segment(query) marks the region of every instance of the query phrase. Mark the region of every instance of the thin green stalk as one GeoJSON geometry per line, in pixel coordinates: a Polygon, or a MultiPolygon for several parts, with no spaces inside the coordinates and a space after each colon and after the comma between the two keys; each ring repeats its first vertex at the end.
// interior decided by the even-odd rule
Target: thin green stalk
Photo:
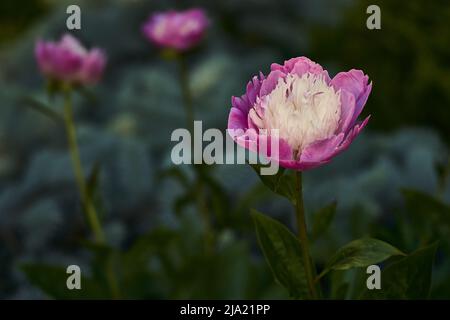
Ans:
{"type": "Polygon", "coordinates": [[[314,282],[314,277],[315,273],[313,269],[313,265],[312,260],[310,254],[305,217],[304,205],[303,201],[302,178],[301,172],[297,171],[295,172],[296,180],[296,199],[295,204],[297,225],[298,229],[298,238],[300,242],[303,258],[308,287],[309,292],[312,299],[317,299],[318,297],[315,283],[314,282]]]}
{"type": "Polygon", "coordinates": [[[112,295],[113,300],[114,299],[120,299],[121,297],[120,291],[118,283],[116,276],[116,274],[113,267],[113,263],[112,259],[107,263],[106,268],[106,279],[112,295]]]}
{"type": "MultiPolygon", "coordinates": [[[[204,193],[204,186],[202,180],[201,167],[195,164],[192,164],[196,173],[195,191],[197,207],[205,228],[205,244],[207,252],[210,252],[213,246],[213,234],[210,217],[207,204],[204,193]]],[[[191,92],[189,86],[189,78],[187,65],[185,57],[181,52],[177,56],[179,71],[179,79],[183,102],[185,110],[187,127],[193,138],[194,133],[194,113],[191,92]]]]}
{"type": "Polygon", "coordinates": [[[83,169],[81,162],[78,144],[76,134],[76,130],[73,117],[71,90],[67,89],[64,93],[64,119],[68,143],[69,150],[72,162],[75,178],[79,191],[82,202],[85,208],[86,216],[89,224],[94,234],[96,242],[100,244],[105,244],[105,239],[104,234],[95,208],[88,194],[83,169]]]}
{"type": "MultiPolygon", "coordinates": [[[[84,209],[85,215],[89,225],[94,235],[95,241],[98,244],[102,245],[106,244],[106,240],[104,234],[96,209],[89,195],[82,165],[80,155],[76,134],[76,129],[73,114],[71,88],[66,88],[64,91],[64,120],[68,143],[69,152],[71,157],[76,183],[77,184],[84,209]]],[[[106,269],[106,276],[113,298],[118,299],[120,296],[118,284],[113,268],[112,262],[108,262],[106,269]]]]}
{"type": "Polygon", "coordinates": [[[179,66],[179,73],[180,85],[182,93],[182,97],[185,110],[186,116],[187,127],[192,135],[194,131],[194,114],[192,102],[192,97],[191,92],[189,86],[189,78],[186,60],[185,56],[182,54],[178,54],[177,59],[179,66]]]}

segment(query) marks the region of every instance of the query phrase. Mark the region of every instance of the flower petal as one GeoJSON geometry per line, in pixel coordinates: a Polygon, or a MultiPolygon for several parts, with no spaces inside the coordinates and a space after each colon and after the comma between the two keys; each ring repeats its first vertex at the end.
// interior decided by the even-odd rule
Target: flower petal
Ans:
{"type": "Polygon", "coordinates": [[[306,57],[302,56],[302,57],[293,58],[288,60],[284,62],[284,65],[280,65],[275,63],[271,65],[271,71],[281,71],[286,74],[290,73],[294,73],[301,77],[302,75],[306,73],[319,74],[323,75],[327,82],[331,81],[327,71],[322,68],[322,66],[313,61],[306,57]]]}
{"type": "Polygon", "coordinates": [[[209,21],[204,10],[197,8],[196,8],[185,11],[176,11],[172,10],[164,12],[160,12],[154,13],[142,27],[143,34],[152,42],[158,46],[170,48],[181,51],[189,49],[199,43],[206,31],[209,21]]]}
{"type": "Polygon", "coordinates": [[[52,61],[53,59],[52,54],[54,50],[54,44],[52,43],[47,43],[41,40],[36,41],[35,51],[35,55],[40,71],[46,75],[53,75],[54,71],[53,64],[52,66],[52,61]]]}
{"type": "Polygon", "coordinates": [[[247,116],[239,109],[235,107],[232,107],[229,115],[228,122],[228,129],[233,129],[233,130],[237,129],[241,129],[246,130],[247,128],[247,116]]]}
{"type": "Polygon", "coordinates": [[[302,162],[295,160],[280,160],[279,165],[287,169],[291,169],[300,171],[304,171],[312,169],[322,165],[328,162],[329,161],[319,162],[302,162]]]}
{"type": "Polygon", "coordinates": [[[106,62],[106,58],[105,54],[100,49],[94,48],[87,54],[83,62],[83,65],[80,72],[79,77],[79,82],[86,84],[93,84],[99,81],[103,73],[105,66],[106,62]]]}
{"type": "Polygon", "coordinates": [[[264,80],[264,77],[261,73],[258,79],[258,76],[254,76],[251,81],[248,82],[246,89],[246,93],[239,97],[232,97],[232,106],[241,110],[244,114],[248,114],[251,107],[256,103],[256,99],[259,95],[260,90],[262,81],[264,80]]]}
{"type": "Polygon", "coordinates": [[[334,156],[346,150],[367,124],[371,116],[369,114],[369,116],[365,118],[365,120],[357,124],[353,127],[345,138],[341,145],[337,148],[336,153],[332,156],[334,156]]]}
{"type": "Polygon", "coordinates": [[[287,75],[285,73],[279,70],[275,70],[270,72],[266,79],[262,82],[260,92],[260,96],[264,96],[270,94],[274,89],[277,85],[279,80],[283,78],[287,75]]]}
{"type": "Polygon", "coordinates": [[[347,133],[349,127],[353,125],[354,121],[355,107],[355,98],[353,94],[343,89],[340,91],[341,109],[341,113],[338,127],[336,133],[342,132],[347,133]]]}
{"type": "Polygon", "coordinates": [[[302,152],[300,158],[300,162],[309,163],[320,162],[328,160],[335,154],[336,150],[343,140],[345,136],[344,132],[339,134],[331,137],[330,138],[315,142],[307,146],[302,152]]]}
{"type": "Polygon", "coordinates": [[[329,141],[322,141],[306,148],[312,148],[308,151],[304,150],[300,159],[300,161],[296,160],[288,160],[280,161],[280,165],[285,168],[303,171],[309,170],[318,167],[331,161],[331,159],[349,147],[351,143],[367,124],[371,116],[368,116],[364,121],[354,126],[343,140],[339,135],[334,138],[326,139],[329,141]],[[340,145],[334,145],[339,141],[340,145]]]}
{"type": "Polygon", "coordinates": [[[283,139],[275,135],[259,134],[255,129],[249,129],[245,131],[241,131],[239,135],[239,130],[233,131],[228,130],[228,132],[238,145],[251,151],[263,155],[272,161],[277,161],[277,162],[289,160],[293,159],[292,156],[293,155],[292,150],[288,143],[283,139]]]}
{"type": "Polygon", "coordinates": [[[246,96],[248,100],[248,102],[250,107],[254,105],[256,101],[256,99],[259,95],[262,81],[265,79],[261,78],[258,78],[258,76],[254,76],[251,81],[247,84],[245,97],[246,96]]]}
{"type": "Polygon", "coordinates": [[[337,90],[344,89],[353,94],[355,98],[355,111],[353,119],[356,120],[363,108],[367,100],[372,88],[372,84],[368,84],[369,77],[360,70],[353,69],[347,72],[341,72],[336,75],[331,81],[331,85],[337,90]]]}

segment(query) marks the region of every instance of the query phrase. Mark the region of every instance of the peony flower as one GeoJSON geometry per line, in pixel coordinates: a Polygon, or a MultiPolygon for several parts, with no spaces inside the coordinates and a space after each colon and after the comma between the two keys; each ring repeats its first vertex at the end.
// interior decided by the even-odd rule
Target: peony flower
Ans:
{"type": "Polygon", "coordinates": [[[100,49],[94,48],[89,51],[84,48],[78,40],[69,34],[65,34],[59,42],[49,42],[38,40],[35,47],[35,55],[40,71],[47,77],[56,80],[71,84],[80,84],[84,85],[93,84],[99,81],[103,73],[106,62],[106,58],[104,54],[100,49]]]}
{"type": "Polygon", "coordinates": [[[279,147],[278,153],[262,151],[271,161],[277,161],[280,166],[301,171],[317,167],[328,162],[335,156],[348,148],[350,144],[366,125],[370,116],[361,122],[356,122],[371,92],[372,83],[368,84],[369,78],[360,70],[351,70],[347,72],[340,72],[331,80],[327,72],[318,64],[305,57],[299,57],[285,61],[284,65],[272,64],[270,73],[266,77],[262,74],[253,78],[247,85],[246,93],[240,97],[232,97],[232,106],[228,121],[228,132],[239,145],[256,152],[262,152],[259,146],[263,144],[270,145],[272,139],[276,139],[279,147]],[[270,134],[276,130],[278,134],[270,134]]]}
{"type": "Polygon", "coordinates": [[[208,22],[206,15],[202,9],[191,9],[184,11],[172,11],[157,13],[151,16],[148,21],[144,24],[142,29],[145,36],[156,45],[161,47],[174,49],[180,51],[188,50],[197,44],[204,36],[208,22]]]}

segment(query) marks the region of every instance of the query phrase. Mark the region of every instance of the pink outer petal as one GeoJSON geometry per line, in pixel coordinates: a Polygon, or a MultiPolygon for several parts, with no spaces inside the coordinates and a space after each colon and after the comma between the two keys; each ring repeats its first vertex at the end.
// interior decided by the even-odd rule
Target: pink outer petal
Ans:
{"type": "Polygon", "coordinates": [[[306,57],[298,57],[294,58],[288,60],[284,62],[284,65],[280,65],[275,63],[271,65],[271,72],[280,71],[286,74],[290,73],[294,73],[300,76],[306,73],[316,74],[320,74],[324,76],[328,84],[330,78],[327,71],[322,68],[322,66],[313,61],[306,57]]]}
{"type": "Polygon", "coordinates": [[[339,123],[336,133],[342,132],[347,133],[349,127],[353,125],[354,121],[353,119],[355,112],[355,99],[354,95],[345,90],[340,90],[341,109],[341,113],[339,123]]]}
{"type": "Polygon", "coordinates": [[[182,51],[190,48],[196,45],[203,37],[209,24],[209,21],[205,13],[202,9],[191,9],[184,11],[171,11],[155,13],[149,19],[142,27],[142,31],[148,39],[158,46],[171,48],[182,51]]]}
{"type": "Polygon", "coordinates": [[[280,162],[292,159],[293,152],[290,146],[285,140],[273,135],[259,134],[255,129],[239,130],[239,129],[234,131],[228,129],[227,131],[228,133],[238,145],[251,151],[260,154],[262,154],[272,161],[280,162]],[[278,146],[278,150],[273,150],[272,147],[275,147],[278,146]]]}
{"type": "Polygon", "coordinates": [[[347,149],[353,141],[367,124],[371,116],[369,114],[369,116],[365,118],[362,122],[355,125],[350,131],[343,142],[342,143],[337,149],[333,157],[338,154],[347,149]]]}
{"type": "Polygon", "coordinates": [[[334,136],[320,141],[315,142],[306,147],[302,152],[300,158],[300,162],[311,162],[309,163],[325,161],[329,159],[329,158],[333,156],[335,151],[344,139],[345,135],[343,132],[339,134],[334,136]]]}
{"type": "Polygon", "coordinates": [[[94,48],[87,54],[83,62],[83,65],[80,72],[79,77],[79,81],[84,84],[93,84],[99,81],[103,73],[106,63],[106,57],[104,53],[100,49],[94,48]]]}
{"type": "Polygon", "coordinates": [[[312,169],[320,166],[329,162],[330,161],[316,162],[301,162],[294,160],[281,160],[280,162],[279,160],[279,165],[287,169],[291,169],[300,171],[304,171],[312,169]]]}
{"type": "Polygon", "coordinates": [[[248,82],[245,95],[244,93],[241,97],[232,97],[232,106],[241,110],[244,114],[248,114],[249,110],[256,103],[256,99],[259,95],[262,81],[265,79],[261,72],[259,79],[258,76],[254,76],[251,81],[248,82]]]}
{"type": "Polygon", "coordinates": [[[232,107],[229,115],[228,122],[228,129],[230,129],[234,130],[239,129],[246,130],[247,128],[247,117],[240,109],[233,107],[232,107]]]}
{"type": "Polygon", "coordinates": [[[44,42],[45,41],[39,40],[36,42],[35,49],[35,55],[40,71],[46,75],[51,75],[54,73],[54,69],[51,62],[52,62],[52,54],[54,46],[53,44],[44,42]]]}
{"type": "Polygon", "coordinates": [[[286,74],[283,72],[279,70],[275,70],[271,72],[270,72],[266,79],[262,82],[260,91],[260,95],[263,96],[270,94],[275,88],[278,84],[279,80],[285,78],[286,74]]]}
{"type": "Polygon", "coordinates": [[[68,34],[64,34],[59,43],[59,47],[62,49],[62,48],[66,49],[74,54],[84,57],[88,53],[87,51],[80,42],[79,40],[70,34],[66,33],[68,34]]]}
{"type": "Polygon", "coordinates": [[[358,118],[362,111],[367,101],[372,89],[372,81],[366,88],[366,89],[362,95],[358,98],[355,104],[356,104],[355,113],[353,119],[353,121],[356,121],[357,117],[358,118]]]}
{"type": "Polygon", "coordinates": [[[61,80],[72,81],[76,81],[77,76],[82,66],[83,61],[83,57],[78,54],[71,51],[67,48],[63,47],[55,47],[55,48],[52,54],[52,63],[54,72],[53,76],[61,80]]]}
{"type": "Polygon", "coordinates": [[[331,80],[331,84],[336,90],[343,89],[353,94],[355,98],[355,110],[353,118],[353,121],[356,121],[364,106],[367,100],[372,88],[372,83],[368,84],[369,78],[360,70],[353,69],[347,72],[340,72],[331,80]]]}
{"type": "Polygon", "coordinates": [[[106,59],[102,51],[98,49],[87,51],[76,38],[69,34],[65,34],[59,42],[44,41],[38,40],[35,49],[35,55],[40,70],[46,76],[54,79],[71,83],[91,84],[99,80],[105,67],[106,59]]]}

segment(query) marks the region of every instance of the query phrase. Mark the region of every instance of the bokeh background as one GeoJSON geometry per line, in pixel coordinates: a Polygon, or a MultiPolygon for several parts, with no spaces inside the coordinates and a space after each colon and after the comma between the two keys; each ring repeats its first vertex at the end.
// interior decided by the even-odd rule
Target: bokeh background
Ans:
{"type": "MultiPolygon", "coordinates": [[[[110,297],[101,265],[113,262],[123,298],[287,298],[287,293],[273,279],[257,245],[249,208],[256,208],[292,226],[293,212],[289,203],[264,187],[250,167],[243,165],[221,165],[211,168],[206,190],[210,213],[213,218],[217,244],[213,253],[203,254],[203,226],[197,215],[191,190],[193,173],[189,166],[173,167],[170,158],[172,130],[184,126],[185,121],[175,63],[161,58],[160,52],[145,40],[140,30],[142,24],[153,11],[202,6],[211,18],[211,26],[203,43],[188,59],[196,118],[203,121],[204,128],[226,128],[231,96],[242,94],[248,80],[259,71],[267,73],[272,62],[280,63],[291,57],[305,55],[323,65],[333,75],[342,70],[363,69],[373,81],[373,90],[364,112],[372,115],[369,125],[348,150],[329,165],[304,174],[306,207],[309,215],[332,201],[337,201],[337,212],[329,230],[313,243],[313,253],[320,267],[337,248],[353,239],[369,235],[388,242],[406,252],[411,252],[425,244],[440,241],[434,267],[431,298],[450,299],[450,186],[449,182],[450,104],[450,5],[449,1],[264,0],[190,1],[104,0],[76,1],[28,0],[24,1],[2,0],[0,4],[0,299],[13,299],[110,297]],[[34,60],[34,46],[36,38],[57,39],[66,31],[66,6],[77,3],[82,9],[82,29],[73,32],[85,45],[103,47],[109,57],[105,77],[89,97],[78,96],[76,100],[76,118],[83,162],[88,172],[95,171],[102,211],[102,221],[111,248],[98,248],[89,242],[90,233],[84,221],[66,147],[64,128],[30,106],[29,99],[47,101],[45,87],[34,60]],[[65,290],[65,267],[70,264],[82,266],[84,291],[72,293],[65,290]],[[381,9],[382,30],[366,29],[366,7],[376,3],[381,9]]],[[[365,280],[360,280],[361,269],[342,274],[349,285],[345,292],[334,292],[331,283],[324,286],[333,298],[356,298],[365,280]]],[[[62,107],[56,99],[51,106],[57,111],[62,107]]]]}

